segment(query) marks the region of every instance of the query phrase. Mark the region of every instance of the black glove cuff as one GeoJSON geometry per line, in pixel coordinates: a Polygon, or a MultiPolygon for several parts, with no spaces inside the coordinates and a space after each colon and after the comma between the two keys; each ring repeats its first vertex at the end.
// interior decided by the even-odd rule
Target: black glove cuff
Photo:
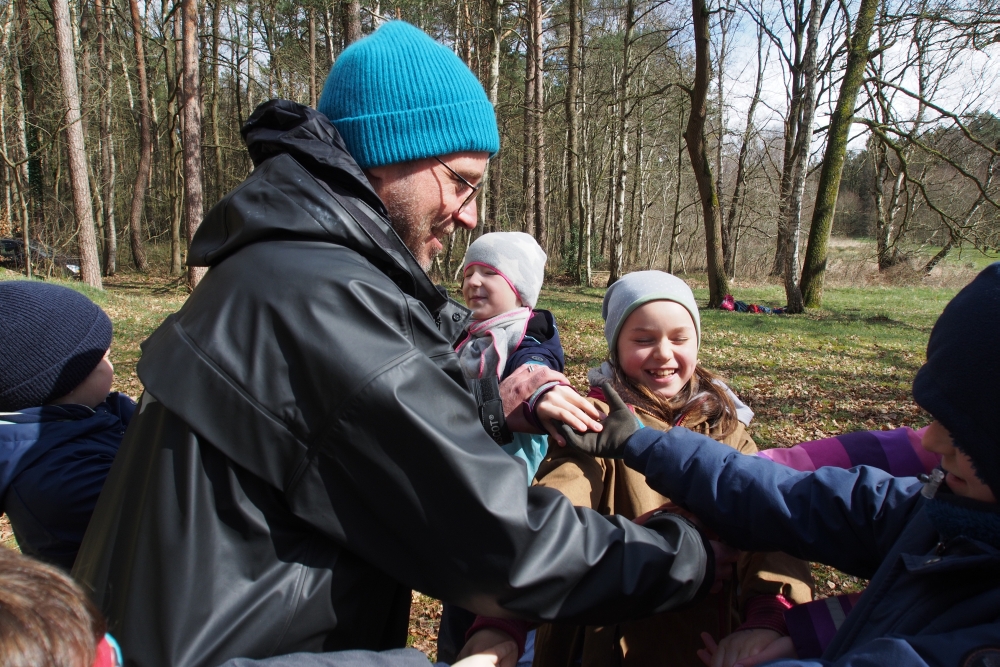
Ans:
{"type": "Polygon", "coordinates": [[[499,446],[512,442],[513,435],[507,425],[499,388],[499,380],[495,376],[471,381],[472,386],[479,410],[479,417],[485,431],[499,446]]]}

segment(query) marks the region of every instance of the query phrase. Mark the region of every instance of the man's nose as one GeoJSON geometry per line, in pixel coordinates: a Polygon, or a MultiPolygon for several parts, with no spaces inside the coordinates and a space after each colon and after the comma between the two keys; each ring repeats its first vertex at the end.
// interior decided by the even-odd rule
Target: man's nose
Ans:
{"type": "Polygon", "coordinates": [[[474,198],[473,200],[453,216],[455,223],[469,230],[473,230],[476,226],[478,221],[478,213],[477,202],[474,198]]]}

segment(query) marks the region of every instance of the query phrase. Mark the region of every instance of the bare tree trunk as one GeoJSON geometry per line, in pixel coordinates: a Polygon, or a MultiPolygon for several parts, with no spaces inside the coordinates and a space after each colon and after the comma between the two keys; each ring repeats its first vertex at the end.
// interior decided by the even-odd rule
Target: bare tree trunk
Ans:
{"type": "Polygon", "coordinates": [[[143,245],[141,221],[150,174],[152,153],[152,133],[150,121],[150,112],[149,91],[144,50],[144,35],[142,20],[139,13],[138,0],[129,0],[136,56],[136,65],[139,90],[139,135],[140,141],[138,167],[134,184],[129,219],[129,233],[131,253],[135,267],[140,272],[148,272],[148,265],[143,245]]]}
{"type": "Polygon", "coordinates": [[[360,0],[341,0],[341,12],[343,39],[345,48],[351,44],[361,38],[360,0]]]}
{"type": "Polygon", "coordinates": [[[757,39],[758,66],[754,92],[747,113],[747,120],[741,141],[734,187],[727,218],[723,231],[724,243],[723,247],[726,274],[733,279],[736,275],[736,259],[739,236],[739,209],[745,201],[747,173],[746,164],[753,135],[755,111],[760,101],[765,67],[763,43],[763,28],[758,25],[757,39]]]}
{"type": "MultiPolygon", "coordinates": [[[[16,186],[19,216],[21,228],[22,240],[26,259],[30,257],[30,238],[29,231],[30,219],[28,203],[30,199],[29,184],[29,162],[27,116],[25,105],[25,93],[22,81],[22,69],[19,60],[18,48],[12,45],[11,52],[11,69],[14,74],[13,79],[15,89],[16,133],[15,145],[17,150],[16,157],[20,163],[13,171],[14,182],[16,186]]],[[[25,262],[26,275],[29,279],[32,274],[32,268],[30,260],[25,262]]]]}
{"type": "Polygon", "coordinates": [[[308,10],[309,70],[309,84],[310,106],[315,109],[318,105],[317,70],[316,41],[316,20],[315,9],[310,7],[308,10]]]}
{"type": "Polygon", "coordinates": [[[694,85],[690,92],[692,107],[685,135],[690,159],[701,198],[706,237],[706,259],[709,289],[708,307],[717,308],[729,290],[728,281],[724,267],[721,244],[721,216],[710,165],[704,131],[707,114],[707,97],[710,75],[709,11],[705,0],[692,0],[692,11],[694,26],[696,64],[694,85]]]}
{"type": "Polygon", "coordinates": [[[111,122],[111,99],[113,78],[111,74],[110,63],[107,52],[107,43],[105,16],[105,8],[102,0],[95,0],[95,17],[97,32],[98,65],[100,72],[100,115],[99,122],[102,163],[101,186],[104,211],[104,274],[111,277],[116,273],[117,263],[117,234],[115,218],[115,187],[116,167],[111,122]]]}
{"type": "Polygon", "coordinates": [[[791,162],[790,183],[783,209],[783,217],[785,248],[784,282],[788,313],[800,313],[804,310],[802,297],[797,280],[799,239],[801,227],[801,214],[816,105],[818,35],[821,18],[820,0],[812,0],[807,22],[806,46],[801,69],[801,80],[802,84],[797,122],[798,129],[790,158],[791,162]]]}
{"type": "Polygon", "coordinates": [[[91,193],[88,175],[86,151],[82,125],[72,30],[70,23],[69,8],[66,0],[51,0],[53,21],[60,75],[65,107],[65,127],[72,193],[77,226],[82,278],[85,283],[97,288],[102,288],[101,273],[91,203],[91,193]]]}
{"type": "Polygon", "coordinates": [[[188,246],[188,284],[191,289],[195,288],[205,272],[206,268],[191,266],[190,246],[203,216],[202,160],[201,155],[201,102],[199,78],[198,39],[198,13],[197,0],[182,0],[183,22],[183,115],[184,191],[186,230],[188,246]]]}
{"type": "Polygon", "coordinates": [[[614,182],[614,207],[612,225],[610,253],[610,267],[608,287],[622,276],[624,268],[624,227],[625,209],[624,202],[628,164],[629,108],[628,99],[629,95],[632,41],[635,23],[635,0],[626,0],[622,60],[622,68],[617,81],[616,91],[617,103],[617,132],[619,138],[617,144],[617,169],[614,182]]]}
{"type": "Polygon", "coordinates": [[[827,262],[828,246],[849,136],[858,92],[863,81],[869,53],[869,41],[872,33],[879,0],[861,0],[847,56],[847,64],[835,108],[830,120],[826,148],[820,174],[808,245],[802,272],[801,289],[805,305],[809,307],[819,307],[822,303],[823,281],[827,262]]]}
{"type": "MultiPolygon", "coordinates": [[[[495,110],[498,102],[500,78],[501,44],[501,16],[502,0],[489,0],[489,29],[488,33],[490,60],[488,97],[495,110]]],[[[486,175],[488,186],[484,230],[493,231],[499,230],[499,211],[502,183],[501,160],[502,152],[493,159],[486,175]]]]}
{"type": "MultiPolygon", "coordinates": [[[[571,232],[576,231],[578,246],[583,242],[583,225],[582,208],[580,204],[579,173],[579,116],[577,110],[577,100],[579,85],[579,53],[580,49],[579,0],[569,0],[568,7],[569,39],[567,58],[567,81],[565,101],[565,109],[567,128],[567,140],[566,144],[567,160],[567,223],[571,232]]],[[[579,262],[577,262],[577,283],[584,284],[585,277],[579,262]]]]}
{"type": "Polygon", "coordinates": [[[324,39],[327,59],[327,73],[332,67],[335,60],[335,51],[333,26],[335,22],[333,14],[329,5],[324,3],[323,10],[324,39]]]}
{"type": "Polygon", "coordinates": [[[532,0],[532,38],[533,56],[532,61],[534,68],[533,81],[535,89],[533,102],[534,106],[533,118],[535,126],[533,132],[535,141],[531,144],[535,154],[534,164],[535,196],[534,202],[535,208],[535,237],[541,248],[546,248],[546,192],[544,102],[544,56],[543,45],[542,0],[532,0]]]}
{"type": "Polygon", "coordinates": [[[531,40],[533,36],[533,5],[539,0],[529,0],[528,13],[526,17],[528,24],[528,39],[526,43],[525,72],[524,118],[523,122],[524,132],[524,143],[523,150],[524,154],[522,180],[525,210],[524,232],[536,236],[536,181],[534,177],[536,153],[533,146],[536,139],[534,133],[536,126],[534,122],[535,97],[536,87],[534,81],[536,69],[532,61],[534,54],[534,50],[531,40]]]}
{"type": "Polygon", "coordinates": [[[678,121],[676,177],[676,185],[675,192],[674,207],[668,252],[667,273],[673,273],[673,262],[676,245],[680,232],[680,201],[682,189],[682,158],[684,151],[683,133],[684,123],[684,111],[680,108],[678,121]]]}
{"type": "MultiPolygon", "coordinates": [[[[30,203],[30,215],[32,224],[40,228],[44,228],[45,220],[44,187],[40,150],[41,144],[40,129],[41,125],[38,116],[36,102],[34,68],[35,59],[34,46],[26,0],[15,0],[19,23],[21,82],[26,123],[27,179],[24,184],[28,190],[26,194],[30,203]]],[[[28,235],[26,230],[24,236],[26,251],[28,246],[28,235]]]]}
{"type": "MultiPolygon", "coordinates": [[[[178,276],[182,273],[182,261],[181,230],[183,214],[182,180],[182,169],[178,169],[178,159],[177,130],[183,124],[179,113],[180,99],[183,95],[182,89],[181,72],[183,70],[181,45],[183,41],[182,18],[175,13],[169,20],[172,27],[173,39],[164,34],[167,45],[165,61],[165,70],[168,94],[167,117],[168,128],[166,133],[168,138],[169,189],[171,208],[171,275],[178,276]]],[[[163,0],[163,16],[167,15],[167,0],[163,0]]]]}
{"type": "Polygon", "coordinates": [[[215,171],[215,187],[213,200],[221,199],[226,192],[226,188],[222,149],[219,126],[219,75],[220,25],[222,0],[214,0],[213,13],[212,51],[210,73],[212,81],[211,87],[212,93],[210,111],[211,117],[215,171]]]}

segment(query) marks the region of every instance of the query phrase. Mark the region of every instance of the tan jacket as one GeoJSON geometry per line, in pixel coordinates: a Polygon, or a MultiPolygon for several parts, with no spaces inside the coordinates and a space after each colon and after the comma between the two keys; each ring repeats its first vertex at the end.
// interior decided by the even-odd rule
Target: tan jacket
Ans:
{"type": "MultiPolygon", "coordinates": [[[[757,595],[781,595],[795,604],[811,601],[813,594],[809,564],[781,553],[745,553],[737,565],[736,585],[726,585],[723,590],[683,609],[613,626],[583,627],[564,625],[543,625],[536,635],[534,667],[570,667],[575,655],[583,654],[582,667],[651,666],[656,665],[703,667],[695,652],[703,646],[699,633],[708,632],[717,640],[731,633],[741,623],[739,611],[745,601],[757,595]]],[[[536,476],[535,483],[561,491],[576,505],[590,507],[604,514],[615,514],[632,519],[671,501],[648,487],[642,475],[630,469],[620,460],[595,459],[570,448],[550,444],[549,451],[536,476]]],[[[754,454],[759,450],[741,423],[735,432],[721,441],[744,454],[754,454]]],[[[637,409],[636,413],[647,427],[665,429],[664,423],[637,409]]],[[[603,412],[609,410],[604,403],[591,399],[603,412]]]]}

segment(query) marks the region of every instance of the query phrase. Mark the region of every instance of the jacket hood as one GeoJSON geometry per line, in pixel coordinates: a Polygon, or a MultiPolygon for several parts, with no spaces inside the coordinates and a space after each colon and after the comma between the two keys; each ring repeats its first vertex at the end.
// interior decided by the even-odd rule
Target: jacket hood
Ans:
{"type": "MultiPolygon", "coordinates": [[[[350,154],[336,129],[324,115],[308,107],[286,100],[272,100],[259,105],[240,131],[256,171],[272,158],[283,155],[291,158],[319,181],[335,191],[360,200],[380,216],[387,217],[386,208],[350,154]]],[[[315,225],[314,216],[277,215],[264,194],[250,207],[236,196],[246,183],[255,179],[252,173],[245,182],[220,200],[207,214],[192,242],[189,263],[196,266],[211,266],[248,244],[279,236],[286,238],[304,238],[344,243],[341,231],[332,226],[315,225]],[[233,201],[238,201],[238,210],[234,210],[233,201]]]]}
{"type": "Polygon", "coordinates": [[[273,100],[259,105],[240,131],[255,167],[277,154],[287,153],[310,171],[326,181],[339,183],[384,216],[386,211],[383,203],[372,188],[363,172],[349,152],[341,136],[325,115],[309,107],[286,100],[273,100]]]}
{"type": "Polygon", "coordinates": [[[359,252],[410,295],[422,301],[436,315],[451,302],[459,323],[467,319],[467,310],[448,299],[446,293],[435,286],[391,226],[385,207],[348,151],[336,129],[324,115],[308,107],[286,100],[272,100],[259,106],[241,130],[256,168],[244,182],[219,201],[206,216],[192,242],[188,263],[194,266],[214,266],[247,245],[270,240],[299,240],[335,243],[359,252]]]}

